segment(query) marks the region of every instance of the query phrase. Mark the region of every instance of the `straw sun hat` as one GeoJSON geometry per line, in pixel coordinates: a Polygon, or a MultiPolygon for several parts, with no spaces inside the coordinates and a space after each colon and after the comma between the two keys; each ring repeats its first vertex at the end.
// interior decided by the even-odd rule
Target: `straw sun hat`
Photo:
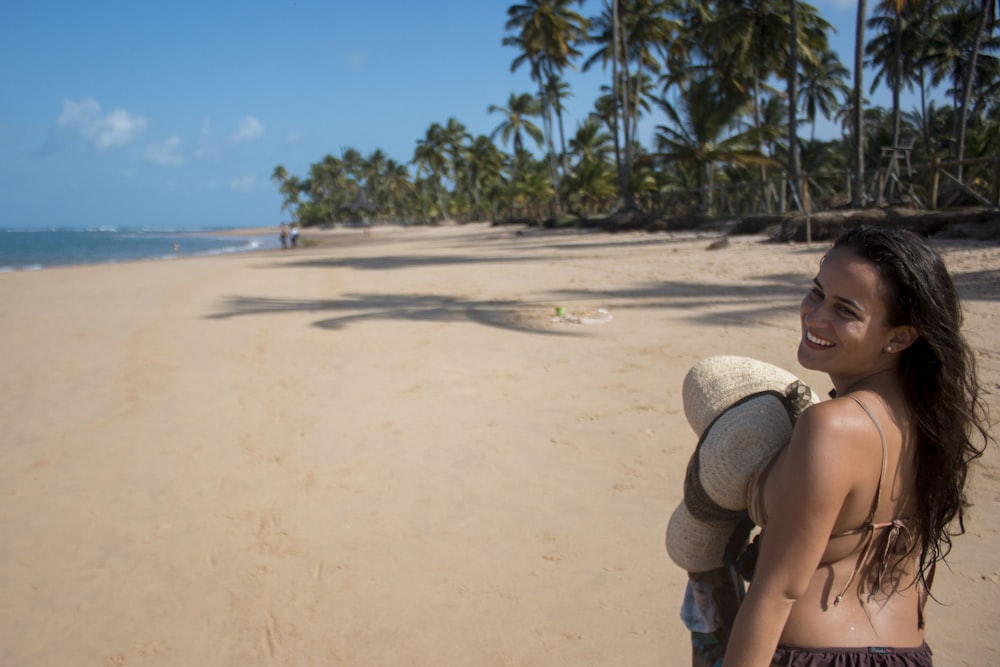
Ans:
{"type": "Polygon", "coordinates": [[[738,356],[714,356],[702,360],[689,370],[683,385],[684,415],[700,439],[686,472],[683,500],[672,514],[667,527],[666,542],[668,554],[677,565],[690,572],[704,572],[722,567],[727,545],[737,527],[746,517],[746,488],[751,475],[762,467],[789,440],[796,417],[816,399],[812,391],[793,374],[765,362],[738,356]]]}

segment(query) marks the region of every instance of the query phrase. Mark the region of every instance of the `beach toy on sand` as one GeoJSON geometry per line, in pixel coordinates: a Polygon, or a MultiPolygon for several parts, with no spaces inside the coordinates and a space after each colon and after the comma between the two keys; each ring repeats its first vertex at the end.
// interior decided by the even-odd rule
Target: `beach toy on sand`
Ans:
{"type": "Polygon", "coordinates": [[[556,307],[556,317],[552,318],[551,322],[567,322],[581,324],[602,324],[612,321],[612,316],[610,312],[603,308],[581,314],[567,313],[563,307],[556,307]]]}

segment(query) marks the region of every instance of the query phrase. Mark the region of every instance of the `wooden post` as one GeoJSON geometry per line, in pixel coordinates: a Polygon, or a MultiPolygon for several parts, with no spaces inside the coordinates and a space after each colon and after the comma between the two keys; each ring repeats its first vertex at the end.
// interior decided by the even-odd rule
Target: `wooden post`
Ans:
{"type": "Polygon", "coordinates": [[[937,156],[931,159],[931,175],[929,208],[932,210],[937,210],[938,192],[939,180],[940,160],[937,156]]]}
{"type": "Polygon", "coordinates": [[[802,176],[802,186],[800,190],[802,201],[801,203],[806,214],[806,235],[807,245],[811,246],[812,241],[811,234],[811,203],[810,199],[808,174],[804,173],[802,176]]]}
{"type": "Polygon", "coordinates": [[[1000,152],[994,156],[993,161],[992,193],[991,200],[994,207],[1000,208],[1000,152]]]}

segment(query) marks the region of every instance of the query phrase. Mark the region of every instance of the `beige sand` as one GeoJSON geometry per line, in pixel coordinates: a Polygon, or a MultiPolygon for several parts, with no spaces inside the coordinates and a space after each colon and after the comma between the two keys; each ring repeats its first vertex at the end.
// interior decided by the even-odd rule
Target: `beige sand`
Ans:
{"type": "MultiPolygon", "coordinates": [[[[329,232],[324,246],[237,256],[0,274],[0,494],[0,665],[685,665],[689,644],[678,614],[685,577],[664,554],[663,537],[695,439],[682,414],[679,387],[689,366],[712,353],[740,353],[785,366],[825,393],[827,380],[796,367],[797,305],[824,247],[778,246],[743,237],[722,250],[705,251],[712,239],[661,235],[539,235],[475,225],[428,229],[329,232]],[[604,324],[553,323],[556,305],[575,315],[606,308],[614,319],[604,324]]],[[[941,665],[1000,664],[994,627],[1000,615],[1000,466],[993,448],[975,474],[968,534],[957,541],[950,569],[940,567],[928,638],[941,665]]],[[[993,408],[1000,415],[1000,248],[957,245],[943,248],[967,298],[968,332],[978,349],[993,408]]]]}

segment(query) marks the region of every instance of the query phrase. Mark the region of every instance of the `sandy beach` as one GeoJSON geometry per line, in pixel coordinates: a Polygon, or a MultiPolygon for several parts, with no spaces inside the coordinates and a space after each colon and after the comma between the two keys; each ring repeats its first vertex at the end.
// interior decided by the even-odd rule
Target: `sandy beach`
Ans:
{"type": "MultiPolygon", "coordinates": [[[[742,354],[788,368],[825,396],[828,379],[797,367],[798,304],[827,245],[779,245],[744,236],[710,252],[708,235],[531,233],[478,224],[432,228],[377,228],[370,239],[356,229],[306,233],[322,242],[290,251],[0,274],[0,531],[0,664],[13,666],[488,665],[689,665],[689,641],[678,614],[686,575],[668,559],[663,544],[666,521],[681,497],[684,469],[697,441],[682,413],[681,382],[690,365],[711,354],[742,354]],[[556,306],[571,315],[611,321],[553,321],[556,306]]],[[[1000,456],[993,446],[973,473],[967,535],[957,538],[949,567],[939,567],[928,615],[928,640],[940,666],[1000,664],[994,628],[1000,609],[1000,456]]],[[[953,242],[939,245],[965,297],[966,333],[976,349],[994,420],[1000,415],[1000,246],[953,242]]]]}

